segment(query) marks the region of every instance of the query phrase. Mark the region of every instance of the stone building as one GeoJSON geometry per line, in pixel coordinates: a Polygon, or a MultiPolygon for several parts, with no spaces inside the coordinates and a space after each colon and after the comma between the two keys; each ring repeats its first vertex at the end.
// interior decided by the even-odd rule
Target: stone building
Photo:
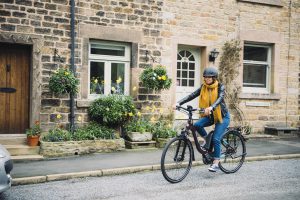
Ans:
{"type": "MultiPolygon", "coordinates": [[[[75,3],[75,19],[74,23],[75,39],[74,59],[76,74],[80,81],[80,90],[75,99],[75,123],[82,123],[77,120],[79,116],[84,122],[88,121],[87,109],[91,102],[102,94],[109,95],[117,77],[122,77],[123,83],[122,87],[124,94],[134,96],[137,105],[141,109],[151,101],[162,107],[167,115],[173,113],[171,106],[179,99],[199,87],[202,80],[202,72],[205,67],[214,64],[208,60],[211,51],[215,49],[220,52],[225,42],[233,39],[240,40],[242,48],[238,80],[242,89],[240,106],[245,115],[245,119],[253,128],[253,132],[262,132],[266,124],[282,124],[286,126],[299,127],[300,95],[299,83],[300,31],[300,0],[216,0],[212,1],[202,0],[92,0],[0,0],[0,85],[1,89],[0,96],[0,133],[23,133],[36,119],[40,121],[44,131],[55,125],[52,115],[62,115],[61,123],[69,124],[70,102],[69,96],[56,96],[49,92],[48,85],[50,75],[61,66],[69,66],[72,60],[71,49],[71,2],[75,3]],[[170,90],[156,93],[139,86],[139,75],[144,68],[154,63],[165,65],[173,82],[170,90]],[[100,77],[105,83],[99,92],[92,91],[90,82],[94,77],[100,77]],[[134,91],[135,86],[138,90],[134,91]]],[[[214,65],[220,68],[218,56],[214,65]]],[[[182,117],[175,113],[175,118],[182,117]]],[[[192,105],[198,105],[195,100],[192,105]]]]}

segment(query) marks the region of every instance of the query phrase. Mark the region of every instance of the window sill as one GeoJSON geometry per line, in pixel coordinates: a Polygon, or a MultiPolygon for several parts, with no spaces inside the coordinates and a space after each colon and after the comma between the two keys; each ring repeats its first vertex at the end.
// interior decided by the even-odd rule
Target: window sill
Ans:
{"type": "Polygon", "coordinates": [[[77,100],[76,102],[76,106],[79,108],[86,108],[90,107],[90,106],[94,100],[77,100]]]}
{"type": "Polygon", "coordinates": [[[281,96],[280,94],[276,93],[269,94],[255,93],[241,93],[239,96],[240,99],[253,99],[270,100],[280,100],[281,96]]]}
{"type": "Polygon", "coordinates": [[[240,2],[244,2],[255,3],[268,5],[275,6],[283,7],[284,6],[281,0],[237,0],[240,2]]]}

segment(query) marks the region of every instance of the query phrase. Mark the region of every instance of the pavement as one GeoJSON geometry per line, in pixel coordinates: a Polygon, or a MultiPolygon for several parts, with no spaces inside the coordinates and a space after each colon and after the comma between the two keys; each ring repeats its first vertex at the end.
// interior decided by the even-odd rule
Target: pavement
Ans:
{"type": "MultiPolygon", "coordinates": [[[[11,175],[13,179],[12,186],[19,185],[39,183],[43,183],[51,181],[63,180],[75,178],[80,178],[93,176],[96,177],[140,172],[145,171],[160,170],[160,160],[163,149],[151,148],[153,149],[147,149],[127,150],[119,152],[109,153],[98,153],[87,155],[81,155],[77,156],[46,159],[35,161],[29,161],[15,162],[11,175]]],[[[262,135],[253,135],[248,137],[246,144],[246,148],[247,154],[246,161],[254,161],[276,159],[287,159],[300,158],[300,137],[296,136],[283,137],[262,135]]],[[[195,151],[195,155],[196,161],[193,162],[193,165],[203,165],[201,155],[195,151]]]]}

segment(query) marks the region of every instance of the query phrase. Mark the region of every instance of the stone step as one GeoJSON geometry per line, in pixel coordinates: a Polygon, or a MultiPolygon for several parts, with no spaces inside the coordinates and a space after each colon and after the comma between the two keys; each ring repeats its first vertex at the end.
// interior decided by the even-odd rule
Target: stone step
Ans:
{"type": "Polygon", "coordinates": [[[23,145],[27,144],[27,138],[25,134],[0,134],[0,144],[5,145],[23,145]]]}
{"type": "Polygon", "coordinates": [[[8,151],[11,155],[11,156],[28,155],[38,155],[39,153],[40,146],[39,148],[39,146],[35,147],[33,147],[25,145],[4,145],[8,151]]]}
{"type": "Polygon", "coordinates": [[[42,160],[45,158],[41,155],[20,155],[16,156],[11,156],[11,157],[14,162],[18,162],[31,161],[35,161],[42,160]]]}

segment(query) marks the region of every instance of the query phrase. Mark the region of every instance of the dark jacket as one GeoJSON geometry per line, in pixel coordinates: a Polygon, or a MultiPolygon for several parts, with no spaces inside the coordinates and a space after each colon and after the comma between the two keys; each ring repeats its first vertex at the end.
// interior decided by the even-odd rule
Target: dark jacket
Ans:
{"type": "MultiPolygon", "coordinates": [[[[210,106],[213,108],[213,111],[220,103],[222,116],[223,118],[225,115],[228,111],[227,107],[224,100],[225,93],[225,89],[224,85],[223,85],[219,83],[218,88],[218,96],[217,100],[210,106]]],[[[200,95],[202,86],[202,84],[200,88],[199,88],[195,91],[189,95],[185,97],[179,101],[178,100],[179,105],[181,105],[194,99],[200,95]]]]}

